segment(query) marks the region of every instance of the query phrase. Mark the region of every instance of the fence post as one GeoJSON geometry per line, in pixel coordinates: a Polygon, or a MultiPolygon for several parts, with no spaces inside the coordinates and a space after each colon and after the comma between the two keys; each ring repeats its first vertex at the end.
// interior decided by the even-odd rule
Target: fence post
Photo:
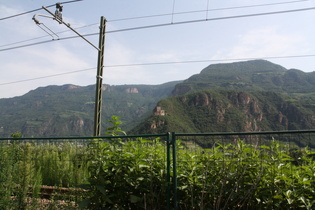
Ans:
{"type": "Polygon", "coordinates": [[[167,205],[166,209],[169,210],[170,210],[171,196],[170,192],[171,190],[171,184],[170,171],[171,171],[170,167],[171,161],[171,157],[170,152],[171,152],[170,148],[171,142],[171,134],[169,131],[167,134],[167,143],[166,141],[167,148],[166,153],[167,151],[167,158],[166,162],[167,174],[166,180],[167,186],[167,198],[166,203],[167,201],[167,205]]]}
{"type": "Polygon", "coordinates": [[[171,135],[172,140],[171,141],[172,147],[172,151],[173,169],[173,200],[174,210],[177,210],[178,208],[178,203],[177,198],[178,200],[177,193],[177,160],[176,155],[177,157],[176,144],[176,137],[175,132],[172,132],[171,135]]]}

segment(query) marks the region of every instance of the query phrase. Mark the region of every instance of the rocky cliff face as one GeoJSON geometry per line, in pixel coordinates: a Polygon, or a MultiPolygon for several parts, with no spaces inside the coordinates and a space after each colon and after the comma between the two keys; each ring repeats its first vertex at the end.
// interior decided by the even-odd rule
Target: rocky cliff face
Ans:
{"type": "Polygon", "coordinates": [[[136,88],[128,88],[124,90],[126,91],[124,92],[129,93],[139,93],[139,90],[136,88]]]}
{"type": "Polygon", "coordinates": [[[93,128],[93,121],[89,119],[85,119],[80,116],[68,116],[66,117],[64,116],[55,115],[44,121],[38,121],[32,120],[26,121],[23,125],[21,129],[21,133],[25,136],[32,136],[36,137],[39,136],[43,136],[47,137],[54,136],[57,132],[61,136],[91,136],[92,134],[91,132],[93,128]],[[36,133],[36,136],[33,134],[36,133]]]}
{"type": "MultiPolygon", "coordinates": [[[[244,92],[227,92],[222,95],[211,94],[211,93],[206,92],[195,94],[191,100],[193,102],[188,106],[194,106],[198,110],[203,110],[199,108],[204,107],[204,114],[200,113],[205,117],[209,117],[212,123],[219,124],[225,124],[230,125],[235,124],[234,120],[238,120],[242,119],[243,121],[237,123],[242,125],[241,130],[244,131],[257,131],[261,130],[261,127],[257,125],[264,119],[264,115],[261,106],[256,98],[244,92]],[[232,118],[230,114],[239,114],[239,118],[232,118]]],[[[185,96],[182,97],[186,98],[185,96]]]]}
{"type": "Polygon", "coordinates": [[[137,128],[143,131],[147,129],[152,133],[156,133],[172,131],[179,132],[231,132],[240,132],[260,131],[281,130],[310,129],[315,123],[314,119],[315,117],[314,113],[308,112],[304,112],[295,105],[286,101],[278,94],[271,92],[252,93],[231,91],[203,91],[198,93],[179,96],[160,101],[152,116],[147,120],[146,125],[142,124],[143,128],[137,128]],[[163,110],[166,115],[157,115],[157,110],[163,110]]]}

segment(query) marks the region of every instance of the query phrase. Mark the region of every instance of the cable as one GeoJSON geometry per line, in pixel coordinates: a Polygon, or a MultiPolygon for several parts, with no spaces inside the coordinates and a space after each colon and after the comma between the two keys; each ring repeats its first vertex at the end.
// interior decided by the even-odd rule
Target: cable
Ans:
{"type": "Polygon", "coordinates": [[[0,48],[8,46],[22,43],[30,41],[39,39],[47,37],[49,37],[49,35],[46,35],[42,36],[29,39],[16,42],[2,45],[1,44],[0,48]]]}
{"type": "MultiPolygon", "coordinates": [[[[315,57],[315,54],[310,54],[306,55],[300,55],[280,56],[262,57],[252,58],[254,57],[248,58],[241,58],[221,59],[215,59],[197,60],[177,61],[161,62],[141,63],[128,64],[108,65],[103,66],[106,68],[129,67],[141,66],[160,65],[183,64],[195,63],[199,63],[220,62],[234,61],[249,60],[256,60],[281,59],[294,58],[311,57],[315,57]]],[[[90,68],[79,70],[78,70],[67,72],[51,75],[22,80],[14,81],[13,82],[1,83],[0,86],[8,85],[13,84],[25,82],[53,77],[65,75],[69,74],[78,73],[85,71],[95,70],[97,68],[95,67],[91,68],[90,68]]]]}
{"type": "MultiPolygon", "coordinates": [[[[279,11],[262,13],[251,14],[222,17],[206,19],[193,20],[187,21],[160,24],[143,26],[130,28],[120,29],[111,31],[107,31],[106,34],[111,33],[123,32],[128,31],[144,29],[152,28],[169,26],[173,25],[177,25],[193,23],[209,21],[213,21],[230,19],[245,18],[249,17],[262,16],[280,14],[288,13],[305,11],[314,10],[315,8],[315,7],[309,7],[311,8],[306,8],[290,10],[279,11]]],[[[29,44],[14,47],[2,49],[0,49],[0,52],[5,51],[21,48],[46,43],[52,42],[58,40],[49,40],[45,41],[29,44]]],[[[59,40],[63,40],[77,38],[80,36],[69,36],[71,37],[66,37],[58,39],[59,40]]],[[[99,35],[99,33],[91,33],[89,34],[82,35],[85,37],[88,36],[92,36],[99,35]]]]}
{"type": "MultiPolygon", "coordinates": [[[[0,46],[0,48],[3,47],[13,45],[22,43],[30,41],[39,39],[47,37],[51,37],[49,35],[45,35],[43,36],[37,37],[30,39],[20,41],[16,42],[3,45],[0,46]]],[[[78,27],[74,28],[75,29],[79,29],[93,26],[98,25],[100,24],[98,23],[96,24],[91,24],[78,27]]],[[[63,30],[65,31],[56,32],[56,34],[60,34],[65,33],[70,31],[72,30],[63,30]]]]}
{"type": "MultiPolygon", "coordinates": [[[[207,12],[206,20],[207,18],[208,20],[208,12],[211,11],[225,10],[236,9],[246,8],[255,7],[267,6],[285,4],[296,3],[306,1],[310,1],[308,0],[296,0],[294,1],[289,1],[276,3],[262,4],[245,6],[235,7],[228,7],[224,8],[210,9],[209,11],[208,6],[210,5],[207,5],[207,10],[201,10],[191,11],[181,12],[173,13],[144,16],[127,18],[117,19],[111,20],[107,20],[107,22],[113,22],[130,20],[137,19],[143,19],[147,18],[158,17],[174,15],[189,14],[201,12],[207,12]]],[[[49,35],[44,35],[46,36],[42,36],[26,40],[16,42],[8,44],[2,45],[1,44],[0,48],[3,47],[13,45],[30,41],[43,38],[45,37],[49,37],[49,35]]],[[[100,23],[95,23],[76,28],[74,29],[78,29],[97,25],[100,23]]],[[[58,34],[68,32],[71,30],[66,30],[64,31],[55,33],[58,34]]],[[[51,5],[47,7],[50,7],[55,5],[51,5]]],[[[209,0],[208,0],[208,4],[209,2],[209,0]]],[[[38,9],[39,10],[42,8],[38,9]]]]}
{"type": "MultiPolygon", "coordinates": [[[[0,53],[1,51],[5,51],[12,50],[22,48],[32,46],[43,44],[56,41],[66,40],[70,39],[79,38],[78,34],[73,36],[65,37],[57,39],[47,40],[39,42],[27,44],[13,47],[2,49],[0,49],[0,53]]],[[[92,36],[99,35],[99,33],[91,33],[93,34],[88,34],[82,35],[86,37],[88,36],[92,36]]],[[[46,35],[45,37],[46,37],[50,35],[46,35]]]]}
{"type": "MultiPolygon", "coordinates": [[[[0,49],[0,53],[2,51],[5,51],[17,49],[26,47],[38,45],[51,42],[54,41],[56,41],[56,39],[52,39],[54,40],[48,40],[34,43],[23,45],[18,46],[14,47],[7,48],[3,49],[0,49]]],[[[76,38],[79,36],[74,37],[76,38]]],[[[58,40],[60,40],[59,38],[58,40]]]]}
{"type": "MultiPolygon", "coordinates": [[[[12,18],[27,14],[35,12],[40,10],[43,8],[37,8],[39,9],[30,10],[32,11],[25,12],[10,16],[2,18],[0,18],[0,21],[12,18]]],[[[50,6],[52,5],[48,6],[48,7],[52,7],[50,6]]]]}
{"type": "MultiPolygon", "coordinates": [[[[43,9],[41,8],[37,8],[39,9],[36,9],[25,12],[10,16],[2,18],[0,18],[0,21],[16,17],[31,13],[41,10],[43,9]]],[[[71,3],[79,1],[84,1],[82,0],[71,0],[73,1],[61,2],[60,3],[60,4],[64,4],[71,3]]],[[[55,4],[47,6],[47,8],[55,6],[57,4],[55,4]]]]}
{"type": "MultiPolygon", "coordinates": [[[[118,19],[114,20],[110,20],[110,22],[137,19],[153,17],[166,16],[182,14],[186,14],[200,12],[204,12],[220,10],[236,9],[254,7],[266,6],[277,5],[286,4],[297,3],[305,1],[310,1],[308,0],[297,0],[293,1],[290,1],[274,3],[264,4],[253,5],[236,7],[224,8],[212,9],[208,10],[202,10],[194,11],[182,12],[174,13],[174,9],[173,7],[173,12],[168,14],[153,15],[149,16],[134,17],[128,18],[118,19]]],[[[32,13],[43,9],[41,8],[37,8],[39,9],[36,9],[25,12],[10,16],[2,18],[0,18],[0,21],[16,17],[27,14],[32,13]]],[[[74,1],[61,2],[59,3],[64,4],[71,3],[79,1],[84,1],[82,0],[72,0],[74,1]]],[[[47,8],[55,6],[55,4],[47,6],[46,5],[47,8]]]]}
{"type": "Polygon", "coordinates": [[[132,28],[120,29],[112,31],[106,32],[109,33],[122,32],[127,31],[143,29],[159,27],[174,25],[186,24],[193,23],[209,21],[213,21],[230,19],[245,18],[249,17],[262,16],[271,15],[288,13],[305,11],[312,10],[314,10],[315,8],[315,7],[310,7],[312,8],[306,8],[290,10],[280,11],[271,12],[261,13],[251,14],[245,15],[241,15],[222,17],[206,19],[201,19],[195,20],[185,21],[170,23],[160,24],[144,26],[136,27],[132,28]]]}
{"type": "Polygon", "coordinates": [[[299,55],[283,56],[279,56],[263,57],[259,57],[253,58],[253,57],[245,58],[241,58],[221,59],[215,59],[197,60],[177,61],[162,62],[142,63],[126,64],[110,65],[106,65],[103,67],[107,68],[126,67],[142,66],[159,65],[181,64],[195,63],[216,62],[236,61],[245,60],[258,60],[277,59],[296,58],[311,57],[315,57],[315,54],[309,54],[307,55],[299,55]]]}
{"type": "Polygon", "coordinates": [[[69,72],[66,72],[58,74],[50,75],[39,77],[29,79],[21,80],[10,82],[0,84],[0,86],[12,84],[18,83],[31,81],[36,80],[48,78],[52,77],[61,76],[63,75],[76,73],[86,71],[92,70],[97,68],[95,66],[94,68],[90,68],[86,69],[73,71],[69,72]]]}
{"type": "Polygon", "coordinates": [[[214,9],[200,10],[181,12],[176,12],[161,14],[151,15],[135,17],[126,18],[122,18],[118,19],[108,20],[108,22],[113,22],[130,20],[137,19],[141,19],[157,17],[169,16],[185,14],[199,13],[204,12],[215,11],[226,10],[239,9],[255,7],[269,6],[285,4],[296,3],[301,2],[308,1],[310,0],[294,0],[296,1],[291,1],[275,3],[263,4],[251,5],[247,6],[231,7],[220,8],[214,9]]]}

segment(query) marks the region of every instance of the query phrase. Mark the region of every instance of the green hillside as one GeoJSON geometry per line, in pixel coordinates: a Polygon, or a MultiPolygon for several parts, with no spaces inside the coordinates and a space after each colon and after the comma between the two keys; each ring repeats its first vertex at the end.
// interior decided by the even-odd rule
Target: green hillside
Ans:
{"type": "Polygon", "coordinates": [[[269,91],[263,92],[256,91],[251,93],[247,92],[227,91],[222,90],[220,91],[208,90],[190,94],[172,97],[160,101],[157,106],[165,111],[165,115],[157,115],[153,114],[147,121],[138,127],[135,131],[147,132],[149,128],[151,132],[156,133],[172,131],[181,132],[217,132],[234,131],[238,132],[247,131],[254,131],[287,130],[310,129],[314,127],[314,122],[312,118],[315,113],[314,105],[312,106],[305,101],[291,100],[278,93],[269,91]],[[161,125],[156,128],[151,124],[161,125]]]}
{"type": "MultiPolygon", "coordinates": [[[[124,85],[114,86],[104,85],[103,92],[102,125],[103,129],[108,126],[107,121],[113,115],[120,116],[123,122],[122,129],[131,133],[157,133],[170,131],[179,132],[214,132],[237,131],[259,131],[282,130],[314,129],[315,109],[315,72],[306,73],[299,70],[291,69],[287,70],[283,67],[265,60],[254,60],[251,61],[209,65],[199,73],[181,82],[177,81],[159,85],[124,85]]],[[[6,99],[0,99],[0,137],[6,137],[17,131],[21,132],[25,137],[34,136],[48,137],[53,136],[89,136],[93,134],[95,90],[93,85],[84,87],[72,85],[65,85],[61,86],[51,86],[38,88],[22,96],[6,99]]]]}
{"type": "Polygon", "coordinates": [[[233,132],[256,131],[295,130],[315,129],[314,118],[315,120],[315,72],[307,73],[297,70],[287,70],[280,66],[264,60],[257,60],[253,61],[241,62],[226,64],[217,64],[211,65],[202,70],[200,74],[194,75],[181,83],[177,84],[173,92],[173,97],[161,100],[157,105],[157,109],[163,110],[159,112],[154,110],[150,117],[132,130],[131,133],[162,133],[171,131],[180,132],[233,132]]]}
{"type": "Polygon", "coordinates": [[[288,70],[280,66],[264,60],[256,60],[252,61],[240,62],[225,64],[218,64],[210,65],[204,69],[198,74],[194,75],[176,86],[175,90],[173,92],[174,96],[206,89],[224,89],[246,91],[273,91],[291,93],[312,93],[315,89],[315,72],[307,73],[294,69],[288,70]]]}
{"type": "MultiPolygon", "coordinates": [[[[38,88],[22,96],[6,99],[0,99],[0,137],[8,137],[12,133],[18,131],[22,133],[24,137],[37,136],[43,137],[52,136],[91,136],[93,132],[94,120],[95,90],[95,86],[89,86],[83,87],[72,85],[64,85],[62,86],[51,86],[38,88]]],[[[170,96],[174,86],[179,82],[171,82],[160,85],[128,85],[114,86],[104,85],[103,96],[102,123],[103,128],[107,127],[107,121],[113,115],[121,116],[124,123],[122,126],[126,131],[142,118],[148,111],[153,109],[157,102],[161,99],[170,96]]]]}

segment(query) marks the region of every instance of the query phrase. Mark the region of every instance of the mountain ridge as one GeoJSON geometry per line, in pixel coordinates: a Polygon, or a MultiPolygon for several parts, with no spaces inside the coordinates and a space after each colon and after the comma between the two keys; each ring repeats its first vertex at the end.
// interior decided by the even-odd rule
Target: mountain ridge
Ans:
{"type": "MultiPolygon", "coordinates": [[[[24,137],[39,136],[45,137],[54,136],[91,136],[93,132],[94,120],[95,92],[95,85],[84,86],[80,86],[69,84],[60,86],[54,85],[44,87],[40,87],[27,93],[22,96],[5,99],[0,99],[0,137],[8,137],[12,133],[18,131],[22,133],[24,137]]],[[[104,129],[110,124],[106,121],[113,115],[120,116],[125,123],[122,127],[127,130],[139,119],[155,106],[160,99],[170,96],[173,88],[180,81],[166,83],[159,85],[116,85],[118,86],[103,85],[102,129],[104,129]]]]}
{"type": "MultiPolygon", "coordinates": [[[[123,85],[113,86],[103,84],[102,131],[109,125],[107,121],[113,115],[120,116],[123,123],[122,128],[126,131],[135,132],[154,133],[158,131],[194,132],[257,131],[263,130],[310,129],[314,128],[315,110],[315,72],[306,73],[295,69],[286,69],[279,65],[263,60],[255,60],[221,64],[212,64],[203,69],[200,73],[192,76],[183,81],[175,81],[159,85],[123,85]],[[249,104],[243,103],[250,100],[249,104]]],[[[68,84],[60,86],[54,85],[35,89],[20,97],[5,99],[0,99],[0,137],[8,137],[12,132],[21,131],[25,137],[38,136],[46,137],[53,136],[92,136],[95,98],[95,85],[81,86],[68,84]]]]}
{"type": "Polygon", "coordinates": [[[158,115],[153,111],[150,117],[132,130],[131,133],[144,133],[185,132],[199,133],[202,132],[240,132],[261,131],[294,130],[315,129],[315,81],[314,72],[307,73],[294,69],[288,69],[268,61],[258,60],[241,62],[225,64],[212,64],[202,70],[200,74],[196,74],[176,85],[172,93],[172,97],[159,101],[157,106],[164,115],[158,115]]]}
{"type": "Polygon", "coordinates": [[[291,93],[309,93],[315,91],[315,72],[306,73],[300,70],[294,69],[286,69],[279,65],[263,60],[254,60],[252,61],[246,61],[223,64],[213,64],[208,66],[201,71],[200,74],[196,74],[183,81],[182,83],[176,85],[173,95],[179,95],[205,89],[227,89],[245,91],[260,91],[264,90],[277,91],[291,93]]]}

